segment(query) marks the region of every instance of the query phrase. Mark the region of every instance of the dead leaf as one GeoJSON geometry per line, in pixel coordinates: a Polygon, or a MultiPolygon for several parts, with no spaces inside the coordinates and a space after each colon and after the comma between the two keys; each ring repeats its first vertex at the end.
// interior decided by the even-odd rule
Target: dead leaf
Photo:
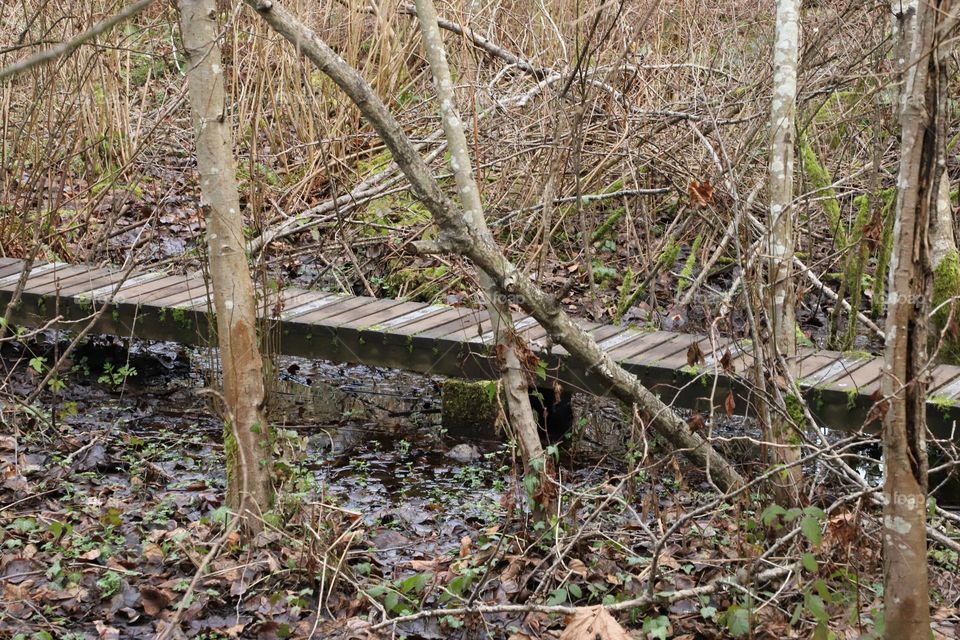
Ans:
{"type": "Polygon", "coordinates": [[[698,342],[692,342],[687,349],[687,362],[688,366],[692,366],[705,362],[704,355],[700,347],[698,342]]]}
{"type": "Polygon", "coordinates": [[[573,616],[560,636],[560,640],[632,640],[627,633],[603,606],[596,606],[592,607],[579,608],[573,616]]]}
{"type": "Polygon", "coordinates": [[[704,430],[705,426],[705,421],[703,417],[698,413],[692,415],[688,421],[688,425],[694,433],[704,430]]]}
{"type": "Polygon", "coordinates": [[[119,640],[120,636],[119,630],[117,628],[109,626],[103,622],[98,620],[94,622],[98,635],[101,640],[119,640]]]}
{"type": "Polygon", "coordinates": [[[725,402],[725,410],[728,417],[734,415],[736,404],[734,396],[731,390],[727,396],[725,402]]]}
{"type": "Polygon", "coordinates": [[[468,536],[464,536],[461,540],[459,558],[467,558],[470,554],[472,542],[471,538],[468,536]]]}
{"type": "Polygon", "coordinates": [[[149,542],[143,546],[143,556],[148,562],[155,563],[162,563],[164,558],[164,553],[161,547],[155,543],[149,542]]]}
{"type": "Polygon", "coordinates": [[[719,362],[723,370],[728,373],[734,373],[734,370],[732,366],[732,354],[728,348],[724,353],[719,362]]]}
{"type": "Polygon", "coordinates": [[[584,577],[587,575],[588,571],[586,566],[580,559],[575,559],[570,562],[569,566],[571,573],[584,577]]]}
{"type": "Polygon", "coordinates": [[[142,586],[139,591],[142,606],[145,614],[152,617],[156,615],[170,605],[171,599],[168,594],[161,590],[151,586],[142,586]]]}
{"type": "Polygon", "coordinates": [[[692,181],[688,188],[688,193],[692,205],[696,208],[702,208],[714,203],[714,189],[712,185],[709,181],[700,182],[692,181]]]}

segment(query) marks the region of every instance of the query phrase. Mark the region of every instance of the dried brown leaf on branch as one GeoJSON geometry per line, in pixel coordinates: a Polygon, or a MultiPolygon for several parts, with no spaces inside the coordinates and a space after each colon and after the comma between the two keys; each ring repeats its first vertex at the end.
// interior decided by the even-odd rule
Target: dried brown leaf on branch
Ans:
{"type": "Polygon", "coordinates": [[[579,608],[569,621],[559,640],[631,640],[631,636],[623,629],[612,615],[602,606],[579,608]]]}
{"type": "Polygon", "coordinates": [[[688,194],[692,205],[696,208],[704,208],[714,203],[714,187],[708,180],[702,182],[692,181],[688,188],[688,194]]]}

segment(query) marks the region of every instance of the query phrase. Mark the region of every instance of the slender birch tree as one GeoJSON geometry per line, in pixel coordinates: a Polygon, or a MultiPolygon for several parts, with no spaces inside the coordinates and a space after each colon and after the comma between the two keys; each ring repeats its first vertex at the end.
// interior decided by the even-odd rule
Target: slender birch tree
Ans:
{"type": "Polygon", "coordinates": [[[927,638],[930,632],[925,525],[928,463],[926,443],[926,392],[929,380],[928,339],[930,296],[933,286],[931,231],[935,226],[945,172],[942,162],[947,133],[938,49],[948,35],[945,31],[953,4],[952,0],[932,0],[913,4],[899,16],[903,40],[898,62],[902,77],[899,99],[901,150],[893,244],[890,266],[885,355],[882,389],[886,406],[883,424],[884,469],[884,526],[883,533],[885,626],[887,638],[927,638]]]}
{"type": "Polygon", "coordinates": [[[184,47],[189,57],[187,81],[195,135],[202,204],[207,223],[208,250],[223,378],[224,430],[227,471],[227,506],[242,517],[245,530],[254,534],[262,528],[262,514],[272,507],[273,493],[270,436],[264,412],[265,396],[261,357],[257,339],[254,290],[246,254],[233,151],[232,133],[226,110],[223,71],[216,18],[215,0],[180,0],[181,27],[184,47]]]}
{"type": "MultiPolygon", "coordinates": [[[[496,337],[497,352],[502,360],[502,379],[512,431],[521,448],[527,474],[539,478],[538,494],[540,505],[551,509],[552,486],[549,481],[549,461],[545,459],[536,421],[530,403],[527,376],[518,353],[520,338],[515,334],[508,301],[500,293],[489,275],[480,270],[479,279],[496,337]]],[[[485,220],[479,189],[473,175],[472,164],[460,115],[435,8],[431,0],[416,0],[416,10],[421,29],[423,45],[431,69],[439,103],[442,126],[448,142],[451,167],[459,193],[463,219],[471,234],[484,238],[488,242],[494,242],[485,220]]]]}
{"type": "MultiPolygon", "coordinates": [[[[797,81],[800,36],[799,11],[800,0],[778,0],[776,7],[776,26],[773,85],[770,122],[769,192],[770,204],[767,240],[768,263],[767,302],[770,334],[769,339],[774,371],[782,371],[792,379],[795,369],[796,345],[795,288],[793,274],[793,260],[795,248],[794,229],[793,184],[797,81]]],[[[791,464],[800,459],[800,452],[790,416],[767,411],[773,445],[773,459],[776,464],[791,464]]],[[[795,464],[773,482],[779,502],[798,504],[802,480],[802,469],[795,464]]]]}

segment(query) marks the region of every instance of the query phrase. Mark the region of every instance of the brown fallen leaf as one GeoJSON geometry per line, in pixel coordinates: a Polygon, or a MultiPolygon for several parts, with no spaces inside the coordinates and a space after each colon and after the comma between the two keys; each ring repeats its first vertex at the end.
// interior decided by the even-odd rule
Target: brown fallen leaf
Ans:
{"type": "Polygon", "coordinates": [[[734,396],[731,390],[727,396],[725,402],[725,410],[728,417],[734,415],[736,405],[734,396]]]}
{"type": "Polygon", "coordinates": [[[142,606],[145,614],[149,616],[155,616],[161,611],[168,607],[171,601],[171,597],[163,591],[151,586],[142,586],[139,591],[142,606]]]}
{"type": "Polygon", "coordinates": [[[581,560],[577,559],[573,559],[569,564],[570,571],[574,574],[583,577],[587,575],[588,571],[586,566],[581,560]]]}
{"type": "Polygon", "coordinates": [[[615,619],[602,605],[591,607],[579,608],[572,617],[560,636],[560,640],[631,640],[631,638],[615,619]]]}
{"type": "Polygon", "coordinates": [[[693,366],[704,362],[704,355],[700,347],[698,342],[692,342],[687,349],[687,362],[688,366],[693,366]]]}

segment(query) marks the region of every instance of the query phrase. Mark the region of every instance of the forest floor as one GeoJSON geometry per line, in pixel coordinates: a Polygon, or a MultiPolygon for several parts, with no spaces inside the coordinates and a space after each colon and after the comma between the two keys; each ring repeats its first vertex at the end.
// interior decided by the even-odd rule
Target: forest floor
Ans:
{"type": "MultiPolygon", "coordinates": [[[[44,416],[25,407],[7,407],[0,444],[0,599],[0,637],[27,638],[156,638],[175,620],[178,638],[379,638],[373,625],[387,618],[470,603],[493,606],[529,601],[534,595],[557,611],[507,611],[479,616],[425,615],[397,625],[396,634],[408,638],[553,638],[566,625],[561,606],[612,603],[642,596],[650,587],[651,527],[658,535],[714,496],[702,474],[652,450],[659,462],[625,483],[627,447],[597,442],[623,423],[616,405],[596,399],[577,410],[591,422],[586,434],[561,465],[565,507],[571,508],[555,539],[528,521],[511,449],[500,442],[477,442],[471,460],[448,457],[457,442],[437,429],[437,380],[404,374],[285,360],[282,367],[338,398],[321,421],[292,413],[280,436],[281,500],[290,516],[246,546],[224,526],[222,429],[200,391],[209,372],[205,354],[162,343],[133,343],[129,358],[119,344],[95,339],[76,353],[65,387],[41,400],[53,410],[44,416]]],[[[820,607],[836,637],[858,637],[874,626],[873,613],[881,603],[877,532],[852,509],[827,515],[810,510],[822,535],[797,542],[801,552],[817,552],[813,564],[783,586],[792,596],[761,603],[709,592],[662,603],[622,622],[637,637],[711,638],[751,634],[757,638],[805,637],[811,629],[790,619],[820,607]]],[[[653,590],[659,592],[697,588],[754,557],[786,530],[782,517],[749,500],[697,514],[661,548],[653,590]]],[[[960,594],[956,557],[931,563],[940,638],[955,638],[960,594]]],[[[27,396],[37,383],[30,359],[52,355],[56,341],[3,348],[9,390],[27,396]]],[[[829,504],[828,488],[814,503],[829,504]]]]}

